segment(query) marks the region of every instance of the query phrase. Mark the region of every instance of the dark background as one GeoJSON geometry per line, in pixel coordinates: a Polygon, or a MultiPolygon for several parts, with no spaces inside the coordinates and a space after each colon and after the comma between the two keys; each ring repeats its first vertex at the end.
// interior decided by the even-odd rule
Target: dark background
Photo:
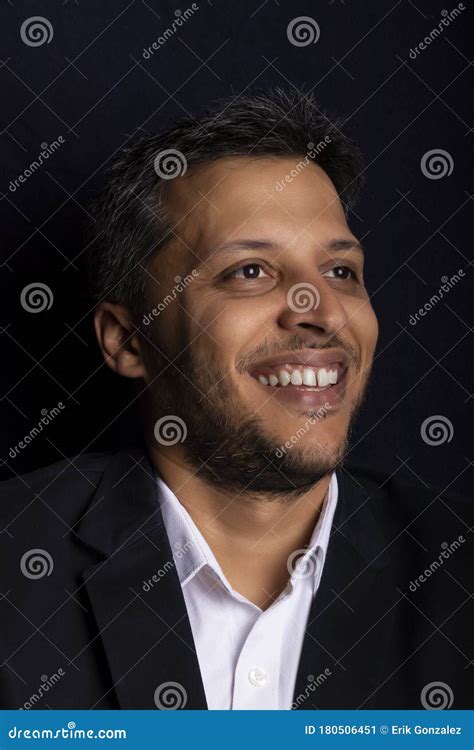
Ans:
{"type": "Polygon", "coordinates": [[[366,158],[366,190],[350,223],[368,250],[367,283],[382,328],[371,390],[352,442],[351,460],[415,475],[422,481],[461,492],[470,492],[472,317],[471,269],[472,173],[472,71],[469,67],[471,4],[414,60],[408,53],[441,22],[441,11],[456,7],[443,1],[312,2],[200,0],[197,12],[148,60],[141,55],[190,4],[148,0],[78,0],[27,2],[2,2],[1,130],[2,288],[1,477],[10,477],[82,452],[107,450],[131,445],[140,434],[130,383],[116,376],[103,364],[92,330],[91,302],[84,283],[84,231],[90,202],[114,153],[137,132],[154,133],[181,115],[196,114],[212,99],[270,85],[306,85],[329,113],[346,117],[345,130],[358,142],[366,158]],[[299,47],[288,42],[287,25],[298,16],[311,16],[321,28],[318,43],[299,47]],[[34,47],[21,41],[21,23],[35,15],[48,18],[54,32],[51,42],[34,47]],[[38,282],[48,285],[55,299],[49,309],[34,314],[22,308],[21,293],[26,285],[38,282]],[[455,165],[451,175],[429,180],[419,167],[423,155],[434,148],[447,151],[455,165]],[[461,268],[466,275],[416,326],[408,319],[439,290],[442,276],[450,277],[461,268]],[[31,444],[12,459],[8,452],[40,421],[42,409],[52,410],[60,401],[66,407],[31,444]],[[452,424],[452,438],[433,446],[423,440],[419,429],[427,418],[441,416],[452,424]],[[9,186],[39,154],[42,145],[60,137],[66,142],[14,192],[9,186]]]}

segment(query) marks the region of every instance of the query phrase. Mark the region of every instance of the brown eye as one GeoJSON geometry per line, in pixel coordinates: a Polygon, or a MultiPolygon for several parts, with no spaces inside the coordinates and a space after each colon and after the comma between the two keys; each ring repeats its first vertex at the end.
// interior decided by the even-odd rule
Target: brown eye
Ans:
{"type": "Polygon", "coordinates": [[[252,264],[247,264],[231,272],[228,276],[228,278],[236,278],[252,280],[263,277],[259,275],[260,271],[264,273],[261,265],[257,263],[250,263],[252,264]]]}
{"type": "Polygon", "coordinates": [[[336,266],[329,270],[323,275],[333,274],[330,278],[337,278],[335,279],[345,280],[350,279],[357,280],[357,277],[354,271],[350,268],[346,266],[336,266]]]}

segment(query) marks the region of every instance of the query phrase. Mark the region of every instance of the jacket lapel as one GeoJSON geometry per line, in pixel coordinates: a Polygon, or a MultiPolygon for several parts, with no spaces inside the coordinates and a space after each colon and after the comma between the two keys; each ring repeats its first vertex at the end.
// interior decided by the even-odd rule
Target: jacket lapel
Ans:
{"type": "Polygon", "coordinates": [[[388,548],[393,535],[383,520],[375,515],[374,508],[384,508],[378,488],[367,489],[345,471],[337,470],[339,496],[321,582],[312,604],[307,623],[294,691],[293,709],[347,709],[372,708],[375,701],[399,595],[395,587],[390,581],[388,548]]]}
{"type": "Polygon", "coordinates": [[[95,493],[91,508],[83,518],[77,532],[81,540],[105,555],[105,559],[84,571],[83,579],[93,610],[102,644],[105,651],[113,682],[109,692],[114,691],[121,709],[203,709],[207,707],[195,646],[180,584],[159,506],[153,469],[147,455],[139,449],[121,453],[112,458],[95,493]]]}

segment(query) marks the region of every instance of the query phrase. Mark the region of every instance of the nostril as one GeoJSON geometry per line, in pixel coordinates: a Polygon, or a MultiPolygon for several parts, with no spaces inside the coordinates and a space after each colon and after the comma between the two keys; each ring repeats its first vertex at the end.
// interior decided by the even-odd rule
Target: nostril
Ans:
{"type": "Polygon", "coordinates": [[[315,326],[314,323],[306,322],[300,322],[302,323],[298,323],[298,327],[308,328],[314,330],[312,329],[317,329],[323,331],[324,333],[324,329],[320,328],[319,326],[315,326]]]}

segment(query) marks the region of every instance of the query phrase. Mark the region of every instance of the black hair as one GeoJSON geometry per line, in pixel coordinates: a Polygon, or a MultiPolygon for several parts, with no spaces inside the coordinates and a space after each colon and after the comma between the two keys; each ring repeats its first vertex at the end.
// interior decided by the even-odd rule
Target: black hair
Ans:
{"type": "Polygon", "coordinates": [[[308,157],[325,171],[333,183],[347,213],[354,204],[363,182],[363,161],[360,152],[340,130],[343,121],[331,119],[319,108],[312,94],[295,88],[289,90],[275,89],[222,100],[209,109],[198,119],[183,119],[164,133],[135,137],[117,153],[108,171],[103,191],[91,208],[95,220],[88,248],[87,263],[91,291],[96,302],[104,300],[125,305],[135,314],[141,315],[145,304],[146,267],[155,255],[173,236],[173,229],[166,215],[163,198],[170,178],[192,171],[194,167],[222,158],[233,156],[258,158],[297,155],[308,157]]]}

